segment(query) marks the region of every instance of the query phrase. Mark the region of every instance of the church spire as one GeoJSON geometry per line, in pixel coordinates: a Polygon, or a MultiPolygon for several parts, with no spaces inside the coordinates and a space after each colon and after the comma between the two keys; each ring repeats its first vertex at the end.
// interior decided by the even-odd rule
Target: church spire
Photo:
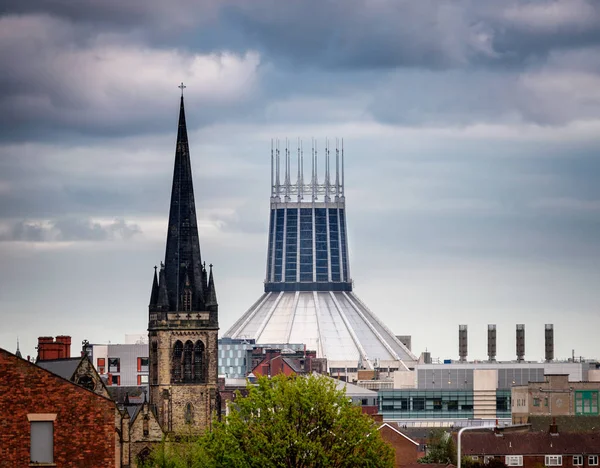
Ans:
{"type": "Polygon", "coordinates": [[[158,299],[159,291],[159,286],[157,272],[157,268],[155,265],[154,270],[154,275],[152,288],[151,293],[150,303],[149,305],[150,309],[154,309],[156,307],[158,299]]]}
{"type": "Polygon", "coordinates": [[[16,356],[20,358],[22,358],[22,355],[20,351],[19,344],[19,340],[17,336],[17,347],[15,355],[16,356]]]}
{"type": "Polygon", "coordinates": [[[205,293],[202,278],[202,266],[193,189],[192,173],[184,107],[183,84],[181,84],[182,94],[180,101],[180,107],[171,199],[165,258],[165,277],[168,300],[169,310],[174,311],[181,310],[181,299],[187,273],[192,291],[192,310],[204,310],[205,300],[205,293]]]}
{"type": "Polygon", "coordinates": [[[208,291],[206,303],[207,306],[216,306],[217,304],[216,290],[215,288],[213,274],[213,266],[211,263],[209,266],[210,270],[208,284],[208,291]]]}

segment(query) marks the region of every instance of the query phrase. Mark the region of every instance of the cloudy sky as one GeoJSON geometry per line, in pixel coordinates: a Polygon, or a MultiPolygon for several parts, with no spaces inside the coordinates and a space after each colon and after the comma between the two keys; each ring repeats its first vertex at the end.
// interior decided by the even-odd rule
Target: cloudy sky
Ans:
{"type": "Polygon", "coordinates": [[[123,343],[125,334],[145,332],[153,266],[163,258],[181,80],[186,83],[186,104],[203,258],[215,264],[221,327],[225,331],[261,294],[265,268],[271,138],[344,138],[351,268],[357,294],[396,334],[412,334],[415,353],[428,349],[439,358],[457,358],[458,324],[469,324],[471,358],[485,358],[486,323],[498,324],[498,358],[514,358],[514,324],[526,324],[528,360],[543,358],[543,325],[554,322],[557,357],[600,357],[597,341],[600,316],[600,3],[594,0],[417,0],[252,0],[88,0],[0,1],[0,347],[14,351],[18,335],[23,353],[34,355],[37,336],[71,334],[76,352],[81,341],[123,343]]]}

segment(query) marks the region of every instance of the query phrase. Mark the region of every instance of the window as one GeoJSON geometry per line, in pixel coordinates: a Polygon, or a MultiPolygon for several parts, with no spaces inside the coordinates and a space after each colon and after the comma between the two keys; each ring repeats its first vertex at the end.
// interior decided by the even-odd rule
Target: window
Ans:
{"type": "Polygon", "coordinates": [[[111,373],[116,373],[120,372],[120,358],[108,358],[109,366],[109,370],[107,370],[111,373]]]}
{"type": "Polygon", "coordinates": [[[523,456],[521,455],[507,455],[505,458],[505,464],[508,466],[523,466],[523,456]]]}
{"type": "Polygon", "coordinates": [[[583,464],[583,455],[574,455],[573,458],[573,465],[576,466],[582,466],[583,464]]]}
{"type": "Polygon", "coordinates": [[[174,382],[180,382],[182,378],[182,363],[183,347],[183,343],[178,340],[175,344],[173,349],[172,368],[172,376],[174,382]]]}
{"type": "Polygon", "coordinates": [[[193,360],[193,349],[194,347],[191,341],[187,341],[184,346],[183,361],[183,382],[191,382],[193,379],[193,373],[192,368],[193,360]]]}
{"type": "Polygon", "coordinates": [[[137,361],[138,371],[139,372],[148,372],[149,368],[149,359],[146,357],[138,357],[137,361]]]}
{"type": "Polygon", "coordinates": [[[148,379],[148,375],[138,375],[137,378],[138,385],[144,385],[148,384],[149,380],[148,379]]]}
{"type": "Polygon", "coordinates": [[[598,455],[589,455],[588,458],[588,464],[591,466],[597,466],[598,464],[598,455]]]}
{"type": "Polygon", "coordinates": [[[100,374],[104,374],[106,365],[105,358],[97,358],[97,365],[98,373],[100,374]]]}
{"type": "Polygon", "coordinates": [[[425,398],[420,397],[417,397],[413,398],[413,410],[416,411],[421,411],[425,410],[425,398]]]}
{"type": "Polygon", "coordinates": [[[189,289],[185,289],[183,295],[183,310],[186,311],[191,311],[192,309],[192,291],[189,289]]]}
{"type": "Polygon", "coordinates": [[[95,387],[95,384],[92,378],[88,375],[83,375],[77,379],[77,384],[78,384],[89,390],[94,391],[95,387]]]}
{"type": "Polygon", "coordinates": [[[120,376],[114,375],[110,375],[109,384],[113,386],[117,386],[120,385],[120,376]]]}
{"type": "Polygon", "coordinates": [[[205,369],[206,363],[204,357],[204,345],[202,341],[198,340],[194,346],[193,368],[194,374],[194,380],[198,382],[205,382],[205,369]]]}
{"type": "Polygon", "coordinates": [[[576,415],[598,415],[598,391],[575,391],[575,411],[576,415]]]}
{"type": "Polygon", "coordinates": [[[158,345],[156,341],[153,341],[151,345],[151,350],[152,362],[151,360],[152,365],[152,369],[151,374],[153,383],[156,384],[158,381],[158,345]]]}
{"type": "Polygon", "coordinates": [[[534,397],[533,400],[533,406],[535,407],[539,407],[540,405],[540,399],[536,397],[534,397]]]}
{"type": "Polygon", "coordinates": [[[548,405],[548,397],[545,397],[544,400],[544,406],[547,407],[548,405]]]}
{"type": "Polygon", "coordinates": [[[191,403],[187,403],[185,410],[184,417],[185,423],[188,424],[192,424],[193,422],[193,409],[191,403]]]}
{"type": "Polygon", "coordinates": [[[560,455],[546,455],[545,458],[545,465],[548,466],[562,466],[562,456],[560,455]]]}
{"type": "Polygon", "coordinates": [[[145,416],[144,414],[143,425],[143,436],[146,437],[149,435],[149,417],[147,413],[145,416]]]}
{"type": "Polygon", "coordinates": [[[30,462],[33,464],[50,464],[54,463],[54,430],[53,425],[56,418],[56,414],[28,414],[28,419],[30,423],[30,462]]]}

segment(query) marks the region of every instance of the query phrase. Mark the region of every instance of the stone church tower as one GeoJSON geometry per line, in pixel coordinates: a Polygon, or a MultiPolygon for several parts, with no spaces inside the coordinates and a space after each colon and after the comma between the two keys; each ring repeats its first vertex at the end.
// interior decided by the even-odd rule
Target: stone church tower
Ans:
{"type": "Polygon", "coordinates": [[[210,427],[213,415],[219,408],[217,398],[218,348],[217,342],[218,328],[218,308],[211,264],[208,272],[201,258],[194,197],[191,166],[183,99],[183,93],[181,99],[165,258],[158,273],[155,269],[149,308],[149,324],[150,370],[149,374],[150,402],[165,432],[177,432],[185,428],[201,431],[210,427]]]}

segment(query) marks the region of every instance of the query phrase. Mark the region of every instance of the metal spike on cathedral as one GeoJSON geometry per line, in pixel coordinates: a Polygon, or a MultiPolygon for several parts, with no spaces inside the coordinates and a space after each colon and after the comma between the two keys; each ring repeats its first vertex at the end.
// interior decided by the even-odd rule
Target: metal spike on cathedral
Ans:
{"type": "Polygon", "coordinates": [[[414,365],[416,358],[411,352],[368,308],[353,292],[348,251],[344,182],[344,152],[343,141],[336,140],[334,148],[326,139],[323,154],[324,177],[319,176],[319,150],[317,142],[313,140],[306,156],[310,159],[310,175],[305,176],[305,148],[300,140],[295,148],[290,150],[290,143],[286,140],[282,149],[279,140],[271,143],[271,188],[266,275],[263,294],[249,310],[225,333],[225,337],[236,339],[255,339],[258,344],[279,343],[304,343],[308,349],[316,350],[317,357],[326,358],[330,372],[360,368],[370,369],[381,368],[405,369],[414,365]],[[291,180],[295,171],[296,181],[291,180]],[[295,159],[296,171],[292,170],[295,159]]]}
{"type": "Polygon", "coordinates": [[[218,307],[212,265],[209,274],[201,260],[189,147],[186,124],[182,84],[178,127],[165,255],[158,274],[155,267],[149,307],[149,324],[150,366],[149,370],[150,402],[163,429],[168,432],[181,430],[185,427],[201,431],[210,426],[214,414],[218,409],[217,382],[217,361],[218,307]]]}

